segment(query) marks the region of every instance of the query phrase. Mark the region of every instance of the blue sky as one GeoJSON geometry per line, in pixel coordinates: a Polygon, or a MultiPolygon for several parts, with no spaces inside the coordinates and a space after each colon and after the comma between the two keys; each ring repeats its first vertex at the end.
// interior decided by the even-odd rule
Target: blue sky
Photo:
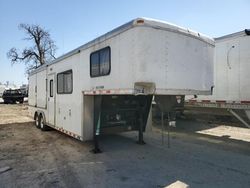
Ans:
{"type": "Polygon", "coordinates": [[[38,24],[50,31],[52,37],[55,41],[58,48],[56,55],[57,57],[97,37],[126,22],[138,17],[146,17],[158,19],[170,22],[205,34],[212,37],[216,37],[242,30],[246,28],[250,28],[249,22],[250,4],[250,0],[161,0],[123,0],[125,1],[111,0],[100,1],[94,0],[42,0],[38,1],[32,0],[0,0],[0,71],[0,82],[4,82],[9,81],[19,85],[23,83],[27,83],[27,78],[25,75],[23,64],[16,64],[12,66],[9,60],[7,59],[6,54],[10,48],[15,47],[21,49],[29,45],[26,41],[22,40],[25,36],[23,32],[18,29],[18,24],[23,23],[34,24],[38,24]]]}

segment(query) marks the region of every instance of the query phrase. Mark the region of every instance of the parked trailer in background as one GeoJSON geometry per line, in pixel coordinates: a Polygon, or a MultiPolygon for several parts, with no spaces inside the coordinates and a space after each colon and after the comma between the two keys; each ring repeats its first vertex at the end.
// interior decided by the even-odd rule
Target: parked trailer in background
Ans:
{"type": "Polygon", "coordinates": [[[212,96],[204,96],[200,95],[196,98],[188,97],[186,101],[188,106],[192,106],[219,108],[225,108],[230,112],[245,125],[250,128],[249,120],[250,120],[250,56],[250,30],[246,29],[246,30],[217,38],[215,38],[215,56],[214,77],[215,85],[214,90],[212,96]]]}
{"type": "Polygon", "coordinates": [[[20,86],[20,89],[22,93],[25,97],[28,97],[28,85],[26,84],[24,84],[20,86]]]}
{"type": "Polygon", "coordinates": [[[180,103],[184,104],[184,94],[192,95],[197,94],[210,95],[213,84],[213,72],[214,40],[201,34],[165,22],[143,18],[138,18],[109,32],[98,38],[58,58],[49,64],[41,66],[29,75],[29,104],[30,114],[34,117],[37,127],[45,131],[48,126],[54,128],[80,140],[96,140],[100,134],[124,131],[139,131],[139,143],[143,143],[143,133],[145,129],[153,97],[161,109],[166,113],[174,110],[175,105],[180,103]]]}
{"type": "Polygon", "coordinates": [[[1,98],[6,87],[5,85],[1,85],[0,83],[0,96],[1,98]]]}

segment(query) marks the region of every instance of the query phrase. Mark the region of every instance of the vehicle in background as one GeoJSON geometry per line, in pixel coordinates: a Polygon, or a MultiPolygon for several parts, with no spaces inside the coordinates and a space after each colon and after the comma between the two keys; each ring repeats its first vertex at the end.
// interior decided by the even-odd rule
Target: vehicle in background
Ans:
{"type": "Polygon", "coordinates": [[[11,85],[7,80],[6,84],[2,84],[1,82],[0,87],[0,97],[2,97],[2,95],[4,91],[4,90],[9,89],[18,89],[18,87],[14,84],[12,83],[11,85]]]}
{"type": "Polygon", "coordinates": [[[17,103],[15,102],[23,103],[24,101],[24,96],[20,90],[21,89],[6,89],[3,93],[2,98],[5,104],[12,103],[17,103]]]}
{"type": "Polygon", "coordinates": [[[20,90],[24,96],[24,97],[28,97],[28,85],[26,84],[22,84],[24,85],[20,86],[20,90]]]}
{"type": "Polygon", "coordinates": [[[29,113],[34,118],[36,126],[42,130],[46,130],[48,126],[56,129],[82,141],[94,139],[96,144],[99,135],[124,131],[138,131],[138,142],[143,144],[143,132],[146,128],[153,97],[154,101],[165,115],[175,110],[175,106],[184,105],[184,95],[210,95],[213,84],[213,72],[214,40],[204,35],[166,22],[143,18],[133,20],[62,56],[50,63],[42,66],[33,71],[29,76],[29,113]]]}
{"type": "Polygon", "coordinates": [[[250,67],[250,29],[246,29],[242,31],[224,36],[215,39],[215,55],[214,78],[215,86],[213,91],[213,95],[209,96],[198,95],[197,98],[192,96],[186,96],[186,100],[187,106],[192,107],[217,108],[221,108],[226,109],[246,126],[250,129],[250,73],[249,75],[250,67]]]}

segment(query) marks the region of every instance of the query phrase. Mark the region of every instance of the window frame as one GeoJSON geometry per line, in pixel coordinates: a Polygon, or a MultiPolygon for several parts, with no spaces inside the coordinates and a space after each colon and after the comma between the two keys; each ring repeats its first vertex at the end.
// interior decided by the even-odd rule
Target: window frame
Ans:
{"type": "Polygon", "coordinates": [[[72,94],[73,92],[73,73],[72,69],[71,69],[64,71],[57,74],[57,94],[72,94]],[[64,83],[65,83],[64,76],[65,73],[69,73],[70,71],[71,75],[71,84],[72,88],[71,86],[71,91],[69,92],[65,92],[64,83]],[[59,92],[58,89],[58,84],[59,86],[58,81],[58,76],[62,74],[63,76],[63,92],[59,92]]]}
{"type": "Polygon", "coordinates": [[[108,47],[105,47],[96,51],[95,51],[91,53],[90,54],[90,60],[89,58],[90,64],[90,77],[92,78],[104,76],[108,76],[110,74],[111,70],[111,50],[110,46],[106,46],[108,47]],[[109,63],[108,61],[109,65],[109,69],[107,73],[105,74],[100,74],[100,53],[104,50],[105,50],[108,49],[109,55],[108,53],[109,57],[109,63]],[[94,75],[93,77],[92,73],[92,66],[91,59],[92,55],[96,54],[97,52],[98,54],[98,67],[99,71],[98,75],[94,75]]]}

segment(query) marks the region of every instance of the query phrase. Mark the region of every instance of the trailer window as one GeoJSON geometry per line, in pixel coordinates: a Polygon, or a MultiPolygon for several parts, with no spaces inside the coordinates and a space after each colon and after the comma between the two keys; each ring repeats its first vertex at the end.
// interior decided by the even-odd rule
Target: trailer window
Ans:
{"type": "Polygon", "coordinates": [[[70,70],[57,74],[57,93],[60,94],[67,94],[72,93],[73,89],[73,83],[72,70],[70,70]]]}
{"type": "Polygon", "coordinates": [[[91,77],[95,77],[107,75],[110,73],[110,67],[111,69],[110,62],[111,61],[110,54],[110,47],[105,47],[107,48],[104,48],[95,52],[91,53],[90,58],[90,73],[91,77]]]}
{"type": "Polygon", "coordinates": [[[63,85],[63,74],[58,74],[57,77],[57,93],[63,93],[64,92],[63,85]]]}
{"type": "Polygon", "coordinates": [[[50,97],[53,97],[53,80],[50,80],[50,97]]]}

